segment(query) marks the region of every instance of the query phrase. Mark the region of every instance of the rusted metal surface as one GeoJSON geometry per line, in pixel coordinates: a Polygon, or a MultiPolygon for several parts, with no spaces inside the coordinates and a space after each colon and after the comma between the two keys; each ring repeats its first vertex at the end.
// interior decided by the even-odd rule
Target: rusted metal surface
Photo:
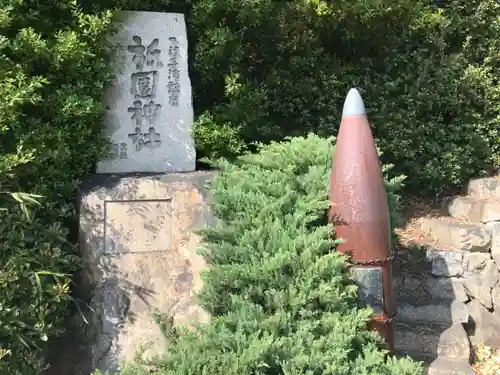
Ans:
{"type": "MultiPolygon", "coordinates": [[[[373,316],[368,327],[379,332],[386,342],[389,349],[393,349],[392,319],[394,315],[394,308],[393,304],[389,212],[381,168],[372,134],[361,97],[356,89],[351,89],[346,99],[333,160],[330,183],[330,197],[331,203],[330,220],[334,225],[337,238],[342,238],[345,242],[338,246],[337,250],[350,256],[352,267],[359,268],[367,268],[380,267],[382,271],[382,286],[377,286],[383,289],[383,310],[373,316]]],[[[377,288],[376,284],[369,288],[377,288]]],[[[363,301],[369,305],[369,301],[363,301]]]]}

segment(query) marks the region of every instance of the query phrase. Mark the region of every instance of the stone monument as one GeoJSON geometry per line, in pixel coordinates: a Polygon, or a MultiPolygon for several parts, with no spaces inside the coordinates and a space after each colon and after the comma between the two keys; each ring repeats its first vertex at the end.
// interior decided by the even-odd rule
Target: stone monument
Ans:
{"type": "Polygon", "coordinates": [[[162,172],[183,172],[195,170],[195,155],[194,142],[190,134],[193,121],[192,95],[188,70],[186,25],[183,14],[171,13],[141,12],[122,12],[123,26],[117,34],[118,47],[116,53],[116,79],[106,92],[105,99],[107,111],[105,125],[105,132],[111,143],[110,157],[97,165],[97,173],[162,172]]]}
{"type": "Polygon", "coordinates": [[[119,369],[121,362],[132,361],[140,349],[144,358],[164,354],[168,343],[157,321],[158,316],[164,321],[173,318],[173,323],[183,325],[207,320],[208,316],[197,304],[196,293],[202,285],[199,275],[205,264],[203,258],[196,253],[200,243],[194,230],[213,225],[213,220],[206,202],[205,185],[213,175],[209,172],[193,172],[178,174],[162,174],[151,176],[111,176],[99,175],[92,177],[81,188],[80,213],[80,245],[85,271],[81,281],[89,288],[91,310],[88,314],[89,325],[82,325],[86,342],[79,356],[80,375],[90,375],[89,371],[96,369],[113,373],[119,369]]]}
{"type": "Polygon", "coordinates": [[[183,14],[139,12],[123,12],[123,28],[118,36],[122,47],[117,54],[124,63],[107,99],[108,111],[106,130],[115,150],[113,158],[100,163],[97,169],[98,174],[89,178],[80,188],[80,248],[83,261],[83,271],[76,291],[88,304],[70,325],[68,338],[57,345],[47,375],[89,375],[96,369],[112,374],[119,370],[122,363],[134,360],[137,353],[147,358],[164,353],[168,344],[163,323],[184,325],[207,320],[209,316],[198,306],[196,294],[201,285],[199,274],[204,265],[204,259],[196,253],[200,239],[194,230],[214,225],[208,204],[205,185],[212,176],[211,172],[195,172],[194,142],[190,133],[193,117],[190,82],[188,77],[186,28],[183,14]]]}

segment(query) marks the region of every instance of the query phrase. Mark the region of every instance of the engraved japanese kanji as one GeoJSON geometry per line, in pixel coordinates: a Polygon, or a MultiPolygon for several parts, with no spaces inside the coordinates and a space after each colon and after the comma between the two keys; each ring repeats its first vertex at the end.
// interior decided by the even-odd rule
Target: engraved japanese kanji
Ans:
{"type": "Polygon", "coordinates": [[[136,151],[141,151],[144,147],[152,149],[160,146],[161,144],[160,133],[156,132],[155,127],[150,127],[147,133],[141,132],[141,128],[137,127],[133,133],[128,134],[128,137],[131,138],[132,142],[136,147],[136,151]]]}
{"type": "Polygon", "coordinates": [[[149,67],[153,67],[158,68],[163,66],[163,65],[160,59],[161,50],[158,49],[159,45],[159,39],[155,37],[152,41],[148,46],[144,46],[142,38],[139,36],[133,36],[132,40],[134,44],[127,46],[128,51],[133,54],[132,61],[136,64],[136,68],[142,71],[145,65],[149,67]]]}
{"type": "Polygon", "coordinates": [[[146,120],[149,124],[153,124],[157,118],[161,109],[161,104],[156,104],[153,100],[144,105],[141,100],[135,100],[132,107],[128,107],[128,112],[132,114],[131,118],[133,122],[135,127],[138,127],[142,129],[142,126],[146,120]]]}

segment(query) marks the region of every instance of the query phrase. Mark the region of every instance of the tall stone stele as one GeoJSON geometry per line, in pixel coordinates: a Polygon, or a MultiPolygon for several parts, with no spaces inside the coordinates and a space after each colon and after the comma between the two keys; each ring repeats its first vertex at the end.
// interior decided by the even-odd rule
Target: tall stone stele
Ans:
{"type": "Polygon", "coordinates": [[[164,172],[183,172],[195,170],[195,150],[191,132],[193,120],[192,94],[188,70],[188,49],[186,27],[183,14],[173,13],[136,12],[121,12],[121,19],[123,26],[116,36],[119,47],[115,55],[116,78],[105,94],[105,102],[107,110],[105,121],[105,134],[111,143],[110,157],[97,165],[97,173],[164,172]]]}
{"type": "Polygon", "coordinates": [[[124,11],[122,28],[118,35],[120,46],[117,56],[120,72],[106,99],[108,107],[106,130],[113,144],[114,156],[100,163],[95,176],[91,176],[80,188],[80,247],[84,268],[78,290],[91,308],[83,308],[88,324],[84,323],[80,315],[76,315],[73,332],[79,332],[66,344],[61,345],[46,375],[89,375],[96,369],[115,374],[123,362],[133,361],[138,353],[148,358],[165,353],[168,343],[158,323],[158,319],[176,324],[190,324],[208,319],[208,315],[199,307],[196,294],[202,284],[199,274],[206,264],[196,251],[201,242],[195,230],[213,225],[205,185],[212,177],[211,172],[195,172],[194,142],[190,133],[193,119],[190,82],[188,77],[186,28],[183,14],[124,11]]]}

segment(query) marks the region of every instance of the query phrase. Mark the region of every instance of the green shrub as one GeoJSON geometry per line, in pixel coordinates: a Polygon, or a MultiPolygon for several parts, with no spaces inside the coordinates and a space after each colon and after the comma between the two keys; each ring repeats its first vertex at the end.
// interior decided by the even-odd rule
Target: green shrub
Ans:
{"type": "Polygon", "coordinates": [[[60,333],[71,301],[70,290],[70,276],[80,265],[75,246],[77,239],[77,219],[75,203],[75,193],[81,178],[93,170],[94,163],[104,154],[105,143],[100,136],[103,87],[110,79],[104,35],[113,28],[111,13],[89,15],[80,12],[71,0],[5,0],[0,10],[0,131],[0,371],[2,375],[35,375],[43,364],[43,356],[49,341],[60,333]],[[39,205],[31,196],[22,193],[36,194],[39,205]],[[8,192],[23,192],[12,195],[8,192]]]}
{"type": "Polygon", "coordinates": [[[194,125],[194,131],[193,135],[196,142],[197,157],[201,159],[205,158],[211,161],[221,158],[229,158],[242,153],[246,148],[244,141],[240,138],[239,128],[232,126],[232,124],[216,124],[210,114],[204,114],[199,116],[194,125]]]}
{"type": "MultiPolygon", "coordinates": [[[[265,142],[313,132],[325,136],[333,135],[337,132],[343,100],[350,86],[360,86],[385,162],[394,164],[395,171],[408,175],[408,187],[417,191],[434,192],[460,184],[468,177],[492,168],[500,153],[499,42],[498,0],[453,0],[436,2],[442,9],[426,0],[345,1],[341,0],[276,1],[204,0],[100,0],[102,6],[116,5],[127,9],[161,11],[178,11],[187,13],[194,101],[198,115],[208,111],[215,124],[234,127],[247,144],[257,141],[265,142]]],[[[232,146],[223,151],[217,143],[210,152],[204,142],[203,154],[232,153],[232,146]]]]}
{"type": "MultiPolygon", "coordinates": [[[[311,135],[262,147],[259,153],[242,157],[234,164],[224,163],[222,173],[212,181],[210,188],[213,198],[213,209],[218,221],[217,227],[203,231],[205,243],[202,252],[208,264],[200,297],[203,305],[213,318],[210,323],[199,325],[196,331],[170,331],[170,346],[165,358],[156,363],[157,374],[165,375],[202,374],[225,375],[247,374],[278,375],[328,374],[343,375],[375,374],[412,375],[422,374],[421,366],[407,359],[385,359],[377,335],[366,330],[366,320],[371,311],[357,308],[355,287],[346,275],[344,257],[335,251],[336,240],[332,239],[332,227],[327,223],[328,199],[327,193],[331,166],[332,140],[311,135]]],[[[137,364],[123,370],[122,375],[140,375],[148,373],[137,364]]]]}

